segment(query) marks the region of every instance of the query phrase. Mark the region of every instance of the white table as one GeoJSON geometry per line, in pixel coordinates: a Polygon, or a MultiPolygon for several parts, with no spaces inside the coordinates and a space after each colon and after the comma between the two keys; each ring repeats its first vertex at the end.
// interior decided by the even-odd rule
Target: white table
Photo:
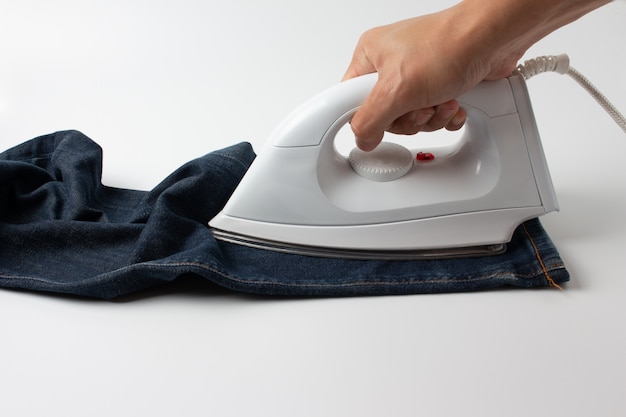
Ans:
{"type": "MultiPolygon", "coordinates": [[[[102,302],[0,289],[0,413],[4,416],[385,416],[622,416],[626,415],[626,184],[625,180],[626,138],[597,104],[569,78],[549,73],[528,82],[561,210],[542,219],[572,275],[564,290],[500,290],[480,293],[310,300],[258,298],[187,285],[150,293],[128,302],[102,302]]],[[[297,104],[341,79],[359,35],[368,28],[443,8],[453,1],[406,1],[378,2],[319,0],[313,2],[232,0],[227,1],[83,1],[5,0],[0,7],[0,149],[6,149],[38,135],[64,129],[79,129],[104,147],[104,181],[107,185],[148,190],[186,161],[245,139],[259,149],[272,128],[297,104]]],[[[626,4],[612,4],[549,36],[530,50],[527,56],[568,52],[575,67],[588,77],[624,112],[626,108],[626,4]]]]}

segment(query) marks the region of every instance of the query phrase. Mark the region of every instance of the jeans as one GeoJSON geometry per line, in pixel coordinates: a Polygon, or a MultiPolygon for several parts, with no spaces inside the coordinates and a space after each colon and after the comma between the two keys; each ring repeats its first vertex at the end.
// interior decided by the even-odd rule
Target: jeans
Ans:
{"type": "Polygon", "coordinates": [[[171,282],[190,274],[210,281],[229,290],[256,294],[298,296],[342,296],[408,294],[482,290],[503,286],[530,287],[557,286],[570,278],[555,247],[537,218],[526,222],[516,230],[505,254],[486,257],[433,260],[397,261],[329,259],[278,253],[219,242],[212,237],[207,223],[221,209],[255,157],[251,145],[243,143],[205,155],[182,166],[149,192],[108,187],[101,184],[102,150],[96,143],[78,131],[63,131],[35,138],[0,154],[0,287],[59,293],[107,299],[128,295],[171,282]]]}

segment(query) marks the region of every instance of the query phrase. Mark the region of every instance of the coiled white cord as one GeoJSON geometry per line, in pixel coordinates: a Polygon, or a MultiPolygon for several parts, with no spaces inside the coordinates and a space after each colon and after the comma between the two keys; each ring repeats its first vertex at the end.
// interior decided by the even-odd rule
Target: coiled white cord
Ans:
{"type": "Polygon", "coordinates": [[[600,105],[613,119],[626,134],[626,119],[617,109],[589,80],[576,70],[569,65],[569,57],[565,54],[554,56],[542,56],[526,61],[522,64],[518,65],[514,73],[522,75],[527,80],[538,74],[546,72],[555,72],[568,75],[581,85],[600,105]]]}

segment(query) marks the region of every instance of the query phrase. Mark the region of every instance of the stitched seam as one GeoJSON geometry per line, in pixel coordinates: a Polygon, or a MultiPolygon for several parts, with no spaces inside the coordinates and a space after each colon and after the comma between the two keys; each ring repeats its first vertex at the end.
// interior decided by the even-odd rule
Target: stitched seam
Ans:
{"type": "MultiPolygon", "coordinates": [[[[208,265],[194,262],[181,262],[165,264],[146,262],[138,265],[161,267],[179,267],[184,266],[200,268],[217,274],[234,282],[245,284],[265,284],[288,287],[347,287],[367,285],[393,286],[411,284],[423,284],[440,283],[444,281],[453,282],[473,282],[497,278],[502,278],[510,276],[512,274],[506,274],[498,273],[487,276],[483,276],[475,278],[457,279],[445,279],[447,278],[424,280],[416,280],[410,279],[399,282],[387,281],[361,281],[349,283],[338,284],[290,283],[268,280],[251,281],[235,277],[208,265]]],[[[551,265],[551,268],[561,268],[565,266],[562,263],[551,265]]],[[[526,274],[523,278],[527,279],[535,274],[526,274]]],[[[545,275],[547,269],[544,264],[542,271],[545,275]]]]}
{"type": "MultiPolygon", "coordinates": [[[[504,273],[497,273],[487,276],[483,276],[474,278],[456,279],[449,279],[443,278],[419,280],[410,279],[401,281],[369,281],[365,280],[339,284],[327,283],[308,283],[304,284],[300,283],[290,283],[268,280],[251,281],[235,277],[215,268],[201,263],[191,262],[181,262],[165,264],[149,262],[145,262],[137,265],[124,267],[97,277],[81,281],[84,284],[88,282],[94,283],[99,281],[114,273],[118,273],[138,266],[169,267],[193,267],[202,269],[219,275],[231,281],[248,285],[252,284],[269,285],[284,287],[314,287],[318,288],[341,287],[354,287],[366,285],[385,286],[390,286],[424,284],[433,284],[445,282],[463,283],[510,277],[512,274],[504,273]]],[[[23,279],[35,281],[43,283],[54,284],[58,282],[39,277],[25,276],[15,276],[4,274],[0,274],[0,279],[23,279]]],[[[540,261],[543,275],[548,275],[548,268],[540,261]]],[[[550,266],[550,268],[563,268],[564,264],[558,263],[550,266]]],[[[521,278],[526,279],[535,275],[537,273],[523,275],[521,278]]],[[[561,288],[550,277],[549,281],[555,286],[561,288]]],[[[74,284],[71,282],[63,282],[64,286],[74,284]]]]}
{"type": "Polygon", "coordinates": [[[251,281],[239,279],[228,275],[214,269],[205,267],[205,269],[218,274],[232,281],[245,284],[266,284],[283,287],[313,287],[317,288],[346,287],[373,286],[392,287],[406,285],[416,285],[450,283],[467,283],[476,282],[498,278],[509,278],[514,281],[516,277],[511,277],[510,274],[495,274],[488,276],[483,276],[475,278],[455,279],[439,278],[441,279],[433,279],[415,280],[411,279],[403,281],[357,281],[349,283],[343,283],[339,284],[327,283],[322,284],[310,283],[303,284],[299,283],[289,283],[273,281],[251,281]]]}
{"type": "MultiPolygon", "coordinates": [[[[268,284],[276,286],[289,287],[354,287],[367,285],[376,286],[394,286],[422,284],[436,284],[446,282],[461,283],[476,282],[484,280],[489,280],[497,278],[511,278],[511,274],[504,273],[498,273],[487,276],[483,276],[474,278],[456,279],[441,278],[433,279],[427,279],[421,280],[409,279],[401,281],[373,281],[363,280],[350,283],[335,284],[329,283],[320,284],[312,283],[300,284],[302,283],[291,283],[272,281],[252,281],[240,279],[208,266],[199,264],[186,264],[199,267],[218,274],[232,281],[245,284],[268,284]]],[[[563,268],[564,264],[556,264],[551,267],[563,268]]],[[[528,274],[523,277],[524,280],[537,274],[528,274]]]]}
{"type": "Polygon", "coordinates": [[[538,248],[534,240],[528,231],[525,224],[522,223],[523,229],[533,248],[537,259],[547,280],[548,280],[549,285],[559,289],[560,291],[564,289],[554,281],[544,263],[538,248]]]}

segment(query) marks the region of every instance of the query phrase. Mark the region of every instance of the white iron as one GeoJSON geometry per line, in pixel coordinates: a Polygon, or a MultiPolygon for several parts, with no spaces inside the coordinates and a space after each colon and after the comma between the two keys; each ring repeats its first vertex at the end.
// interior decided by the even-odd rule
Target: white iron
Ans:
{"type": "Polygon", "coordinates": [[[455,151],[427,163],[415,161],[416,150],[410,151],[398,145],[383,145],[368,154],[355,149],[347,159],[338,152],[335,145],[335,134],[348,122],[374,86],[377,74],[370,74],[343,82],[317,95],[300,106],[277,127],[224,208],[209,224],[216,239],[255,247],[309,255],[371,259],[375,258],[398,259],[482,255],[502,252],[516,227],[524,221],[559,209],[541,144],[524,79],[518,75],[496,81],[485,81],[457,99],[468,115],[463,134],[455,151]]]}

